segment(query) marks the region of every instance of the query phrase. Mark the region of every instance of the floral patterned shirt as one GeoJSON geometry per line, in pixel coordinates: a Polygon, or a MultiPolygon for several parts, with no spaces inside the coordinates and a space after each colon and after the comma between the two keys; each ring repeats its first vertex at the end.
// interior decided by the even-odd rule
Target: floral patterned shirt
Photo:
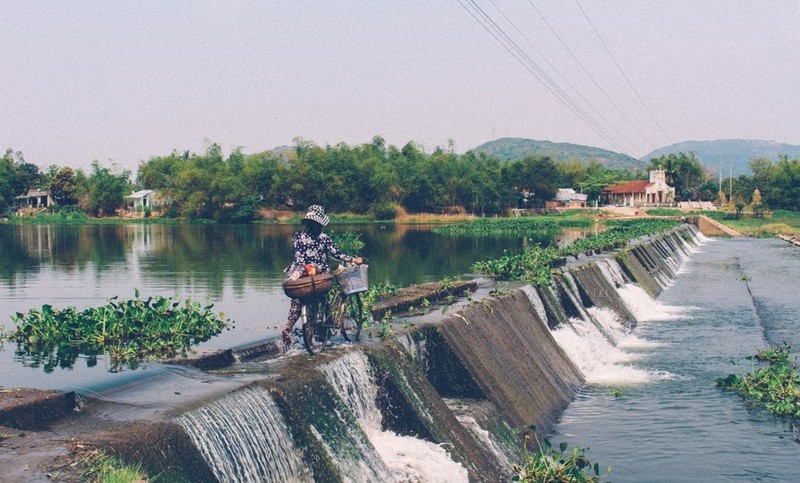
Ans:
{"type": "Polygon", "coordinates": [[[331,256],[344,262],[349,263],[353,261],[354,257],[345,254],[336,247],[329,235],[322,233],[316,238],[304,231],[299,231],[294,234],[293,239],[293,246],[294,258],[289,273],[295,270],[301,270],[305,264],[313,264],[317,266],[319,273],[326,273],[330,271],[328,257],[331,256]]]}

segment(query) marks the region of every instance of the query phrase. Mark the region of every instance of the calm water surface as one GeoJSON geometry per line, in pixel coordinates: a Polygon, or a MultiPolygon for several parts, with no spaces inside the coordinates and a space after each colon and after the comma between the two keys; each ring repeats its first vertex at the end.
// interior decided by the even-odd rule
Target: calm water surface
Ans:
{"type": "Polygon", "coordinates": [[[660,304],[688,309],[681,317],[639,324],[634,333],[637,337],[660,344],[639,352],[642,359],[634,364],[660,376],[645,384],[620,385],[624,395],[614,398],[608,386],[587,386],[565,412],[557,429],[557,439],[589,449],[590,460],[614,467],[609,479],[615,482],[758,481],[800,481],[800,444],[792,440],[797,436],[790,424],[759,409],[748,409],[737,395],[720,391],[715,386],[716,379],[738,371],[751,372],[752,366],[744,358],[771,344],[780,345],[785,340],[796,352],[800,345],[800,298],[796,280],[800,272],[800,249],[780,240],[734,239],[709,241],[689,261],[674,283],[657,299],[660,304]]]}
{"type": "MultiPolygon", "coordinates": [[[[292,234],[298,227],[282,225],[204,226],[190,225],[52,226],[22,226],[0,225],[0,325],[12,328],[11,315],[48,304],[58,307],[74,306],[79,309],[106,304],[110,297],[133,298],[135,289],[144,297],[158,295],[209,301],[235,323],[235,328],[203,344],[204,348],[227,348],[277,335],[285,323],[289,302],[282,291],[283,269],[290,263],[292,234]]],[[[519,240],[453,237],[432,234],[430,225],[332,225],[327,228],[328,233],[357,231],[366,245],[362,255],[370,259],[370,283],[383,282],[400,286],[437,280],[445,276],[461,276],[478,259],[500,255],[505,249],[518,250],[524,243],[519,240]]],[[[0,353],[0,387],[27,386],[63,389],[78,389],[128,378],[142,377],[141,370],[115,375],[106,374],[102,362],[92,369],[80,367],[82,360],[71,370],[57,369],[52,375],[44,374],[41,368],[26,368],[14,359],[13,348],[8,343],[0,353]]],[[[158,370],[158,364],[149,364],[146,370],[158,370]]],[[[567,239],[578,235],[571,233],[558,237],[567,239]]],[[[530,243],[548,243],[552,240],[537,240],[530,243]]]]}

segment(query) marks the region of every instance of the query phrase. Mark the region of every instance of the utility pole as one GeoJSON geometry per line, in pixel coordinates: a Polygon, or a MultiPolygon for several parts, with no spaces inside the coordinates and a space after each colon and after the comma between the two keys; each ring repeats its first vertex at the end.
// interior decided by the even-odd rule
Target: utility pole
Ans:
{"type": "Polygon", "coordinates": [[[729,161],[729,200],[732,199],[732,161],[729,161]]]}

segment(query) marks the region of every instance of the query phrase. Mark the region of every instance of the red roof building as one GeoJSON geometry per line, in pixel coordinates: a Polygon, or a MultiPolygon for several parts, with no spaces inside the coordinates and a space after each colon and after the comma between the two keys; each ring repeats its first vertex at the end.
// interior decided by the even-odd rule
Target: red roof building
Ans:
{"type": "Polygon", "coordinates": [[[664,169],[650,171],[650,180],[635,180],[622,183],[605,188],[602,193],[603,198],[610,204],[625,206],[652,206],[673,205],[675,198],[675,189],[667,184],[664,169]]]}

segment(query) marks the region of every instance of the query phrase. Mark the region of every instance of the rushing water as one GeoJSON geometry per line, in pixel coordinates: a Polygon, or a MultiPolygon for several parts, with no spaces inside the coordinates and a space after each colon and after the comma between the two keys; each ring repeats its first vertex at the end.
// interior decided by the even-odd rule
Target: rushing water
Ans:
{"type": "MultiPolygon", "coordinates": [[[[715,379],[737,371],[751,372],[750,362],[742,359],[769,345],[791,344],[795,353],[800,346],[799,320],[800,306],[796,281],[800,270],[800,249],[779,240],[734,239],[708,241],[684,264],[679,275],[655,302],[636,286],[624,286],[619,292],[639,321],[632,335],[642,343],[611,347],[593,364],[605,366],[588,377],[589,384],[563,414],[554,439],[587,448],[590,460],[614,468],[608,479],[618,482],[749,481],[800,481],[800,445],[790,424],[759,409],[749,409],[739,396],[716,389],[715,379]]],[[[574,348],[574,341],[564,342],[574,348]]]]}

